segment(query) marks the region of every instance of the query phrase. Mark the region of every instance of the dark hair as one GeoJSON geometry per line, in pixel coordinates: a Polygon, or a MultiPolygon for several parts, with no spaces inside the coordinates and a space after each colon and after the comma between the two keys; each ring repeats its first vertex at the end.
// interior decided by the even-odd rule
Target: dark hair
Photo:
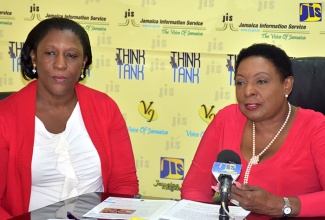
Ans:
{"type": "MultiPolygon", "coordinates": [[[[23,78],[27,80],[32,79],[38,79],[38,74],[32,72],[33,66],[31,58],[30,53],[33,49],[36,52],[39,44],[42,39],[47,35],[49,31],[54,30],[69,30],[73,32],[79,39],[83,48],[84,56],[87,56],[88,58],[84,68],[84,73],[88,69],[92,62],[92,55],[90,42],[89,37],[87,33],[83,27],[76,22],[72,20],[64,18],[51,18],[43,20],[39,23],[30,31],[24,44],[21,53],[21,71],[23,78]]],[[[80,76],[79,81],[83,79],[80,76]]]]}
{"type": "Polygon", "coordinates": [[[290,57],[285,53],[285,51],[279,48],[274,45],[263,43],[259,43],[261,44],[254,44],[247,48],[242,49],[238,55],[236,59],[236,67],[235,74],[236,76],[236,71],[241,62],[245,59],[249,57],[255,56],[258,57],[262,57],[266,59],[272,63],[278,71],[280,74],[282,82],[283,81],[289,76],[293,76],[292,65],[290,57]]]}

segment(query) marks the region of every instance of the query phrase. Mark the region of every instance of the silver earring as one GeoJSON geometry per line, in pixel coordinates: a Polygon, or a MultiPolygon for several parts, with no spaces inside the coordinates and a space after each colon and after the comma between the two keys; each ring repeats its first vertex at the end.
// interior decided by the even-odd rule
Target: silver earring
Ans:
{"type": "Polygon", "coordinates": [[[80,77],[81,77],[83,80],[85,76],[84,75],[83,70],[80,77]]]}
{"type": "Polygon", "coordinates": [[[33,64],[33,68],[32,71],[35,75],[36,71],[37,73],[36,68],[36,64],[33,64]]]}
{"type": "Polygon", "coordinates": [[[288,98],[288,94],[285,94],[285,97],[288,98]]]}

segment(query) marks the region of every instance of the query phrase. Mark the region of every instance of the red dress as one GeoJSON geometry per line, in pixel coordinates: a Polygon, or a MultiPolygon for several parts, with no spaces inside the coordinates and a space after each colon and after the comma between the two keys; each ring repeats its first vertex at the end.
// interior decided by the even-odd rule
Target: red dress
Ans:
{"type": "MultiPolygon", "coordinates": [[[[265,161],[253,166],[250,172],[248,184],[254,186],[258,186],[274,195],[283,197],[298,196],[301,202],[301,208],[300,217],[315,216],[325,216],[325,211],[324,207],[325,201],[325,172],[325,115],[309,110],[299,108],[295,120],[287,137],[282,146],[275,155],[265,161]]],[[[184,180],[181,190],[181,198],[191,200],[211,203],[214,192],[210,187],[217,183],[211,172],[212,166],[216,160],[219,152],[224,149],[229,149],[234,151],[241,157],[242,169],[241,173],[237,181],[243,184],[245,170],[248,164],[246,160],[242,157],[240,146],[244,127],[247,119],[241,112],[237,104],[233,104],[219,111],[206,130],[199,145],[191,166],[184,180]]]]}

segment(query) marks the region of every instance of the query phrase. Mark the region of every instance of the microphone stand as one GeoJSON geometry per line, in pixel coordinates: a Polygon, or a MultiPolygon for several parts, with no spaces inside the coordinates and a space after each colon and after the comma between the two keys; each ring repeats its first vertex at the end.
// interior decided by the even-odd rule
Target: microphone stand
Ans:
{"type": "MultiPolygon", "coordinates": [[[[222,203],[219,210],[219,220],[229,220],[229,216],[228,215],[225,211],[222,205],[222,203]]],[[[224,202],[225,208],[229,214],[229,209],[228,204],[227,202],[224,202]]]]}
{"type": "Polygon", "coordinates": [[[218,180],[220,183],[220,190],[221,206],[219,210],[219,220],[229,220],[229,215],[226,213],[228,212],[229,214],[228,200],[228,196],[230,192],[232,182],[233,178],[229,175],[227,175],[221,174],[218,179],[218,180]],[[224,203],[224,207],[223,205],[224,203]]]}

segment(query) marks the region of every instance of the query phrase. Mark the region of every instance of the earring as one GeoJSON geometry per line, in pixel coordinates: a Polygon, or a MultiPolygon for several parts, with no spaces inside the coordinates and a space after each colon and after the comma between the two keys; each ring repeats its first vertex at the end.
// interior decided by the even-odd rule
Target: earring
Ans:
{"type": "Polygon", "coordinates": [[[81,77],[83,80],[85,76],[84,74],[84,70],[82,70],[80,78],[81,77]]]}
{"type": "Polygon", "coordinates": [[[36,71],[37,73],[36,68],[36,64],[34,62],[32,71],[35,75],[36,71]]]}
{"type": "Polygon", "coordinates": [[[288,94],[285,94],[285,97],[288,98],[288,94]]]}

